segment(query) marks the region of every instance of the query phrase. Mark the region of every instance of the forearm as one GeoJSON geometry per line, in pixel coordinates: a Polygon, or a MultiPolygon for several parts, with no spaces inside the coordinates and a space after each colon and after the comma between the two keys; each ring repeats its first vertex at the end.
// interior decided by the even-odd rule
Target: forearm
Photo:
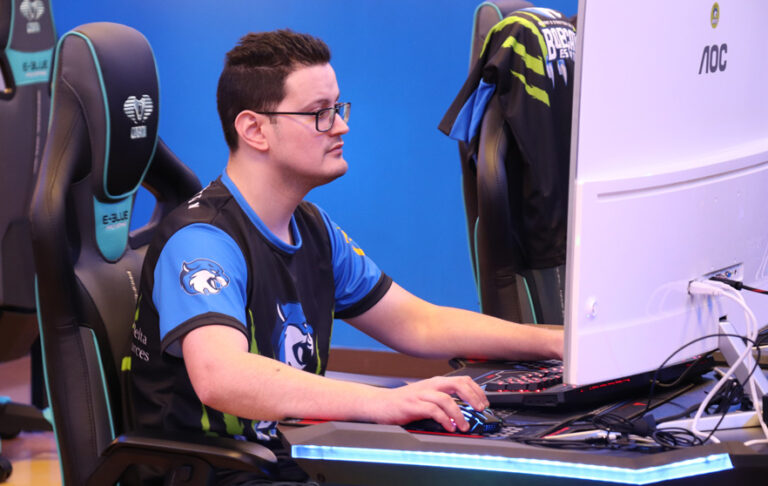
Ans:
{"type": "Polygon", "coordinates": [[[517,324],[474,312],[455,308],[433,305],[409,293],[394,283],[388,292],[376,305],[360,316],[349,320],[351,324],[398,351],[418,357],[435,358],[465,357],[495,359],[528,359],[561,358],[563,351],[563,332],[539,326],[517,324]]]}
{"type": "Polygon", "coordinates": [[[516,360],[562,358],[563,348],[563,331],[536,325],[524,325],[469,311],[450,307],[432,306],[423,318],[425,322],[421,328],[419,349],[412,350],[423,357],[440,358],[461,357],[472,358],[516,360]]]}
{"type": "Polygon", "coordinates": [[[331,420],[346,420],[373,421],[372,414],[363,404],[375,401],[375,396],[378,390],[371,386],[335,380],[296,369],[278,361],[258,355],[248,354],[232,363],[233,369],[241,370],[242,374],[230,383],[220,379],[214,396],[208,397],[208,405],[223,412],[246,418],[264,420],[278,420],[290,417],[296,417],[331,420]],[[242,383],[250,384],[244,390],[242,383]]]}
{"type": "Polygon", "coordinates": [[[187,370],[195,392],[204,404],[227,414],[258,420],[276,420],[288,417],[365,421],[393,424],[400,424],[426,417],[434,418],[450,431],[457,425],[464,430],[469,426],[450,395],[454,394],[479,409],[488,405],[481,389],[469,377],[438,377],[394,389],[387,389],[329,379],[296,369],[275,360],[248,352],[244,336],[237,331],[221,326],[206,326],[190,332],[183,340],[182,345],[187,370]]]}
{"type": "Polygon", "coordinates": [[[188,368],[193,386],[200,400],[206,405],[225,413],[250,419],[267,420],[277,420],[290,417],[326,419],[372,420],[371,413],[362,404],[375,401],[376,388],[360,384],[334,380],[293,368],[276,360],[245,352],[236,351],[212,358],[206,363],[188,368]]]}

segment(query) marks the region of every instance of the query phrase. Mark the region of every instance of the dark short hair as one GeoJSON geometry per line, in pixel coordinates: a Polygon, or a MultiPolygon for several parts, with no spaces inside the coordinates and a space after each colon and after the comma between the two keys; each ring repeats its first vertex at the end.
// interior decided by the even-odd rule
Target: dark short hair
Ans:
{"type": "Polygon", "coordinates": [[[236,150],[238,146],[238,137],[234,125],[235,117],[244,110],[263,111],[272,111],[285,97],[284,87],[286,77],[299,67],[330,63],[330,50],[322,40],[307,34],[297,33],[287,29],[258,33],[250,33],[241,38],[239,42],[226,56],[225,65],[219,79],[217,91],[217,104],[225,138],[230,150],[236,150]]]}

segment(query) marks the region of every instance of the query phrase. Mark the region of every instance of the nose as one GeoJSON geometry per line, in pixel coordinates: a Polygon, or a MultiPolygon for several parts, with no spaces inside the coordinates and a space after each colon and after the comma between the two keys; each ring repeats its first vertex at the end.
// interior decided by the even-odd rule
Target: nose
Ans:
{"type": "Polygon", "coordinates": [[[333,125],[327,133],[334,135],[333,136],[346,134],[349,130],[349,126],[347,122],[344,121],[342,117],[337,114],[334,119],[333,125]]]}

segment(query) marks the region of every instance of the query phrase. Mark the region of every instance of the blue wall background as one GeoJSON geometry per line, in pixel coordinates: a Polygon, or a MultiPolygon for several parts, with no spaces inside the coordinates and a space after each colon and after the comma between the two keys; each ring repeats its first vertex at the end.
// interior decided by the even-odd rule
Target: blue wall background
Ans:
{"type": "MultiPolygon", "coordinates": [[[[309,194],[307,198],[323,207],[395,281],[413,293],[434,303],[475,310],[479,309],[468,252],[457,145],[435,128],[463,83],[467,72],[473,13],[479,0],[408,1],[404,0],[283,0],[279,1],[223,0],[212,2],[182,0],[115,2],[83,0],[64,2],[53,0],[53,13],[59,35],[85,22],[104,21],[123,23],[142,31],[154,48],[160,79],[160,135],[183,161],[193,169],[204,184],[219,175],[228,157],[216,110],[215,91],[224,56],[246,32],[288,28],[322,37],[330,46],[343,100],[353,102],[350,133],[345,137],[345,156],[351,168],[344,177],[309,194]]],[[[332,345],[368,349],[387,348],[340,321],[335,328],[332,345]]],[[[570,16],[576,13],[577,0],[541,0],[535,5],[554,8],[570,16]]],[[[146,213],[150,196],[142,195],[137,203],[137,213],[146,213]]]]}

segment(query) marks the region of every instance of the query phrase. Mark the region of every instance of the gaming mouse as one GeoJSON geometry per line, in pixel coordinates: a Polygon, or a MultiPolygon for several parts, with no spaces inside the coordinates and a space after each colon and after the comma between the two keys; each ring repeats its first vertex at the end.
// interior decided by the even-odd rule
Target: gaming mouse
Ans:
{"type": "MultiPolygon", "coordinates": [[[[457,428],[455,433],[478,434],[488,434],[497,432],[502,427],[502,420],[497,417],[491,410],[487,408],[481,411],[474,410],[474,408],[462,400],[456,399],[456,402],[465,418],[469,424],[469,428],[466,432],[462,432],[457,428]]],[[[440,432],[448,432],[441,424],[432,419],[421,419],[404,425],[405,429],[417,431],[440,432]]]]}

